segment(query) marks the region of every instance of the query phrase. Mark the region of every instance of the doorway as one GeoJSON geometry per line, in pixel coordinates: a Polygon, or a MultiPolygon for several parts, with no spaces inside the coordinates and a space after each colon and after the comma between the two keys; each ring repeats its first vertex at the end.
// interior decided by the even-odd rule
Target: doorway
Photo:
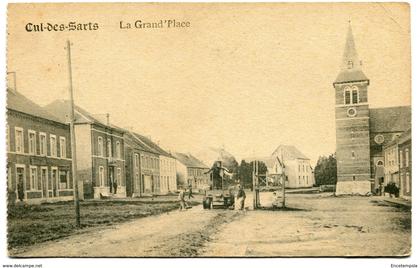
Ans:
{"type": "Polygon", "coordinates": [[[110,193],[113,193],[113,187],[115,178],[114,175],[114,167],[112,166],[110,166],[108,170],[108,174],[109,188],[110,193]]]}
{"type": "Polygon", "coordinates": [[[58,185],[58,179],[57,175],[58,173],[58,169],[56,167],[52,167],[51,170],[51,176],[52,192],[53,197],[58,197],[58,189],[57,191],[58,185]]]}
{"type": "Polygon", "coordinates": [[[48,172],[48,168],[46,167],[41,167],[41,174],[42,192],[42,196],[46,198],[50,197],[49,196],[49,191],[48,178],[47,174],[48,172]]]}
{"type": "Polygon", "coordinates": [[[23,167],[16,167],[16,195],[18,200],[22,201],[27,198],[25,198],[25,168],[23,167]]]}

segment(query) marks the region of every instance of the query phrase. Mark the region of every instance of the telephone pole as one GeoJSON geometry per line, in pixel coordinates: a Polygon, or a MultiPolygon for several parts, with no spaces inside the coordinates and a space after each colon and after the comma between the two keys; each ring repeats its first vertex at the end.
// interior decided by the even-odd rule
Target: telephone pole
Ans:
{"type": "Polygon", "coordinates": [[[72,79],[71,56],[71,45],[69,40],[67,40],[68,64],[69,83],[70,105],[70,128],[71,144],[72,166],[73,185],[75,213],[76,219],[76,226],[80,228],[80,209],[78,189],[77,171],[76,152],[75,135],[74,120],[75,122],[74,113],[74,105],[73,90],[72,79]]]}

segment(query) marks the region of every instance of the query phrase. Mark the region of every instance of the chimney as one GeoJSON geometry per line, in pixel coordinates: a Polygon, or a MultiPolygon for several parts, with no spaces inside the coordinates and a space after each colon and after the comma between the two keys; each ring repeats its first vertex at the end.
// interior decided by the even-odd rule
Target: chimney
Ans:
{"type": "Polygon", "coordinates": [[[107,122],[108,127],[110,123],[110,121],[109,123],[110,115],[109,113],[106,114],[107,122]]]}

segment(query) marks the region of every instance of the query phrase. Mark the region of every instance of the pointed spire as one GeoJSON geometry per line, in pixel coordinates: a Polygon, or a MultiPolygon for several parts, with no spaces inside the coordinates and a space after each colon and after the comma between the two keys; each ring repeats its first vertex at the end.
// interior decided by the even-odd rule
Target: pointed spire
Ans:
{"type": "Polygon", "coordinates": [[[349,19],[349,22],[346,40],[342,62],[342,66],[341,67],[343,70],[360,69],[360,61],[358,57],[354,40],[354,37],[352,31],[351,22],[349,19]]]}
{"type": "Polygon", "coordinates": [[[353,34],[352,31],[351,22],[349,19],[349,23],[348,27],[346,40],[341,66],[341,70],[333,84],[340,83],[345,83],[359,81],[367,81],[369,84],[369,80],[363,72],[361,67],[362,67],[361,61],[360,61],[357,53],[353,34]]]}

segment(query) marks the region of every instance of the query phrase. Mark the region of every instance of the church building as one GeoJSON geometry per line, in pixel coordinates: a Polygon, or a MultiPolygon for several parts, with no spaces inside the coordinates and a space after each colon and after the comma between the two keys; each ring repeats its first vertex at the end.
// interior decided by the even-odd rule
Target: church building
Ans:
{"type": "Polygon", "coordinates": [[[337,166],[337,177],[336,194],[366,194],[373,191],[379,184],[384,182],[384,146],[397,138],[411,128],[411,106],[390,107],[369,109],[368,94],[370,79],[363,73],[362,64],[358,57],[351,26],[349,24],[340,72],[333,84],[335,91],[336,148],[337,166]]]}

